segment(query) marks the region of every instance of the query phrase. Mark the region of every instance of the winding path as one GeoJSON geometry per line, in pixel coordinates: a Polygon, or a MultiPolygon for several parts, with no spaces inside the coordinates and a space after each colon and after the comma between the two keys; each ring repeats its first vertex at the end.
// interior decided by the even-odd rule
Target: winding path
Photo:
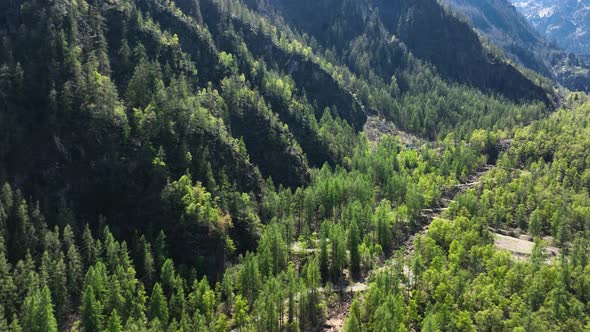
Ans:
{"type": "MultiPolygon", "coordinates": [[[[423,222],[422,227],[419,228],[405,240],[398,250],[403,250],[406,257],[412,255],[414,248],[413,244],[415,238],[426,233],[433,220],[439,217],[441,213],[447,210],[454,197],[458,192],[462,192],[480,185],[482,176],[483,177],[496,165],[488,164],[479,169],[467,179],[464,183],[457,185],[450,191],[445,191],[441,200],[441,206],[431,208],[423,209],[420,214],[423,222]]],[[[338,289],[343,295],[340,301],[328,309],[328,316],[321,331],[334,332],[342,330],[345,319],[349,312],[355,293],[363,292],[367,290],[372,276],[375,275],[392,264],[393,255],[383,262],[367,273],[365,277],[360,281],[354,284],[338,289]]]]}

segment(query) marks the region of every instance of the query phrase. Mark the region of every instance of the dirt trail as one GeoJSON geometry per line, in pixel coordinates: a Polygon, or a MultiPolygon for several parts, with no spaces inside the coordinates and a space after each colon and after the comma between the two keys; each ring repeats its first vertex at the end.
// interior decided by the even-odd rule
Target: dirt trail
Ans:
{"type": "MultiPolygon", "coordinates": [[[[495,237],[494,243],[495,247],[501,250],[509,251],[516,260],[528,260],[532,253],[535,244],[527,235],[513,236],[505,235],[493,230],[491,230],[495,237]]],[[[551,260],[551,259],[558,256],[560,251],[559,248],[550,245],[542,247],[547,259],[548,264],[551,260]]],[[[543,238],[544,242],[551,243],[553,239],[547,238],[543,238]]]]}
{"type": "MultiPolygon", "coordinates": [[[[439,207],[428,208],[421,210],[422,226],[409,236],[404,243],[400,246],[400,250],[404,250],[404,255],[408,256],[412,254],[414,249],[413,243],[415,238],[426,233],[433,220],[439,217],[441,213],[448,209],[450,203],[458,192],[464,192],[479,185],[481,178],[489,172],[495,165],[488,164],[482,167],[467,179],[464,183],[457,185],[451,190],[444,191],[443,197],[441,199],[439,207]]],[[[343,290],[345,294],[339,302],[329,309],[329,313],[322,330],[328,332],[335,332],[340,331],[343,327],[344,321],[349,312],[355,292],[363,292],[368,289],[371,278],[385,268],[391,265],[390,260],[386,260],[367,273],[365,277],[360,281],[351,286],[346,286],[343,290]]]]}

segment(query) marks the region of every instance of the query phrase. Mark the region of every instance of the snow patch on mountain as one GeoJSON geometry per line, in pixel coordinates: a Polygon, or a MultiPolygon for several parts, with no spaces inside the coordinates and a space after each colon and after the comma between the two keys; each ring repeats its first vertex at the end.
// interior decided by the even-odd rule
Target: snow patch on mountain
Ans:
{"type": "Polygon", "coordinates": [[[512,3],[517,10],[521,12],[538,31],[549,39],[555,42],[561,47],[571,52],[581,54],[590,54],[590,12],[590,0],[512,0],[512,3]]]}
{"type": "Polygon", "coordinates": [[[548,8],[543,8],[539,13],[539,17],[544,18],[552,16],[555,12],[555,8],[554,7],[550,7],[548,8]]]}

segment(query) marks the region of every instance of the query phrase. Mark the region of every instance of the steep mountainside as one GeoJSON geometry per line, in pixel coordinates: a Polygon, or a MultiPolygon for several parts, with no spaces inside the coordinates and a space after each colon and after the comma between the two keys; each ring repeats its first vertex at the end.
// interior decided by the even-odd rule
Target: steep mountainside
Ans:
{"type": "Polygon", "coordinates": [[[590,1],[586,0],[537,0],[533,1],[523,0],[511,0],[517,9],[530,21],[537,30],[568,51],[579,54],[590,54],[590,1]]]}
{"type": "MultiPolygon", "coordinates": [[[[177,216],[178,205],[160,204],[167,185],[187,174],[220,200],[221,208],[235,215],[241,193],[248,193],[252,202],[259,200],[267,178],[291,189],[308,183],[311,169],[327,163],[333,166],[343,163],[368,114],[384,116],[401,128],[433,139],[452,130],[461,136],[476,128],[502,128],[529,121],[546,111],[549,101],[546,92],[511,66],[486,55],[475,34],[465,25],[446,13],[432,0],[362,3],[354,1],[273,1],[279,10],[288,10],[293,29],[276,14],[274,23],[235,0],[76,2],[62,0],[49,4],[32,1],[2,3],[0,21],[3,46],[1,52],[0,177],[25,189],[31,195],[43,197],[45,206],[66,205],[82,217],[94,221],[100,215],[118,226],[114,229],[126,234],[145,222],[156,233],[160,227],[177,235],[177,228],[166,221],[177,216]],[[316,16],[324,6],[333,6],[330,17],[316,16]],[[435,68],[415,59],[413,54],[435,64],[435,68]],[[309,33],[300,37],[295,28],[309,33]]],[[[234,219],[236,229],[249,230],[237,243],[239,248],[248,248],[257,234],[247,217],[234,219]]],[[[178,239],[178,254],[188,244],[178,239]]],[[[199,256],[212,248],[203,248],[199,256]]]]}
{"type": "MultiPolygon", "coordinates": [[[[516,131],[509,150],[500,154],[497,165],[477,182],[476,186],[456,195],[450,204],[422,235],[417,236],[406,256],[396,256],[387,267],[376,271],[368,290],[352,304],[345,331],[419,330],[424,331],[585,331],[588,327],[587,319],[579,320],[573,317],[588,317],[590,270],[588,228],[590,197],[588,193],[590,174],[585,151],[589,145],[590,104],[583,95],[574,94],[563,103],[567,106],[547,118],[516,131]],[[533,249],[526,257],[495,248],[494,234],[489,229],[502,229],[512,237],[501,237],[526,243],[533,249]],[[405,317],[423,317],[419,323],[405,317]],[[559,254],[547,254],[557,250],[553,246],[560,246],[559,254]],[[521,241],[534,237],[534,242],[521,241]]],[[[512,252],[523,251],[513,245],[512,252]]]]}
{"type": "Polygon", "coordinates": [[[557,97],[552,82],[535,73],[522,71],[487,50],[470,26],[445,11],[435,0],[304,0],[298,1],[276,0],[21,0],[0,2],[0,276],[0,331],[83,331],[228,331],[235,329],[266,331],[316,331],[323,323],[330,294],[328,284],[342,283],[369,270],[376,259],[384,259],[420,229],[423,211],[441,206],[445,190],[457,187],[488,160],[498,158],[497,141],[519,128],[549,114],[557,97]],[[369,118],[371,123],[389,122],[385,127],[419,136],[423,146],[408,148],[397,138],[363,133],[369,118]]]}
{"type": "Polygon", "coordinates": [[[528,68],[553,79],[571,90],[578,91],[590,91],[590,64],[583,57],[567,54],[555,44],[548,42],[544,35],[536,30],[518,10],[507,0],[448,0],[444,2],[451,10],[456,12],[461,16],[465,16],[470,23],[488,39],[503,50],[513,60],[528,68]]]}
{"type": "MultiPolygon", "coordinates": [[[[405,1],[351,1],[323,0],[319,1],[249,0],[251,6],[264,13],[278,15],[300,31],[314,38],[325,49],[334,50],[351,67],[369,67],[378,76],[387,81],[394,74],[413,64],[405,59],[408,53],[433,64],[442,76],[460,83],[474,86],[485,91],[501,94],[513,100],[528,99],[544,99],[541,89],[532,85],[522,74],[489,54],[482,48],[479,39],[466,24],[447,14],[435,0],[405,1]],[[368,48],[366,63],[358,63],[361,59],[354,59],[359,48],[368,48]],[[407,47],[407,51],[400,51],[397,46],[400,41],[407,47]]],[[[369,68],[357,68],[359,73],[369,68]]]]}

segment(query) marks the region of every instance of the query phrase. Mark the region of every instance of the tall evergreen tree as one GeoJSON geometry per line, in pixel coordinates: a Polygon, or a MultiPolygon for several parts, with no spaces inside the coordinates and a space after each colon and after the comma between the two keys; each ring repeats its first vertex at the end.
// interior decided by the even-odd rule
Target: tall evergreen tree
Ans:
{"type": "Polygon", "coordinates": [[[106,327],[106,332],[121,332],[123,331],[123,327],[119,315],[118,315],[116,310],[113,310],[107,322],[106,327]]]}
{"type": "Polygon", "coordinates": [[[80,310],[81,320],[81,325],[84,331],[87,332],[101,331],[103,324],[102,304],[98,301],[95,295],[94,288],[89,285],[84,292],[82,296],[82,306],[80,310]]]}
{"type": "Polygon", "coordinates": [[[350,225],[348,237],[349,241],[350,263],[350,270],[353,277],[356,278],[360,275],[360,268],[361,270],[360,263],[361,259],[360,258],[359,248],[360,242],[360,234],[357,223],[353,220],[350,225]]]}
{"type": "Polygon", "coordinates": [[[239,328],[237,329],[241,332],[244,327],[249,321],[248,306],[247,300],[243,297],[241,295],[237,295],[234,302],[233,311],[233,324],[239,328]]]}
{"type": "Polygon", "coordinates": [[[169,313],[167,301],[165,297],[162,289],[159,283],[156,283],[153,288],[149,304],[149,318],[153,320],[153,319],[157,318],[162,325],[165,326],[168,324],[169,313]]]}
{"type": "Polygon", "coordinates": [[[57,332],[58,328],[57,321],[54,315],[53,306],[51,299],[51,294],[49,288],[46,286],[41,289],[37,289],[26,298],[23,304],[22,311],[22,327],[24,331],[39,332],[57,332]]]}

